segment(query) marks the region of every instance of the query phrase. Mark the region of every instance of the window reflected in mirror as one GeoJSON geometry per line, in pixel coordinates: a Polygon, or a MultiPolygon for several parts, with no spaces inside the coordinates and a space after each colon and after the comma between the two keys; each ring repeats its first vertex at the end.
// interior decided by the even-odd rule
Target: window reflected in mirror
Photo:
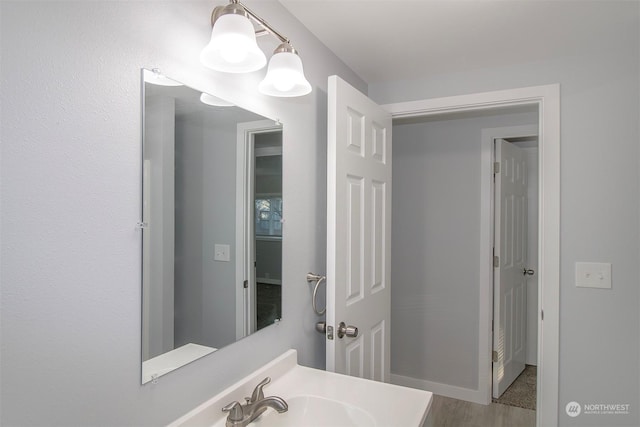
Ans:
{"type": "Polygon", "coordinates": [[[282,232],[282,226],[281,222],[282,216],[282,200],[281,196],[260,196],[255,199],[256,213],[256,236],[265,237],[281,236],[282,232]]]}

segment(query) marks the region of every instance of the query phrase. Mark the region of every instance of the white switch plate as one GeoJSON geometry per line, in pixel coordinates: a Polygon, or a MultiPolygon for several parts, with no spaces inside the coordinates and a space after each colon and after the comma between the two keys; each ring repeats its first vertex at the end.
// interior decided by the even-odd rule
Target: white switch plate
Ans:
{"type": "Polygon", "coordinates": [[[575,267],[575,282],[577,287],[600,288],[611,289],[612,285],[611,278],[611,263],[576,262],[575,267]]]}
{"type": "Polygon", "coordinates": [[[214,260],[216,261],[220,261],[229,262],[230,260],[230,245],[222,244],[215,244],[214,249],[214,260]]]}

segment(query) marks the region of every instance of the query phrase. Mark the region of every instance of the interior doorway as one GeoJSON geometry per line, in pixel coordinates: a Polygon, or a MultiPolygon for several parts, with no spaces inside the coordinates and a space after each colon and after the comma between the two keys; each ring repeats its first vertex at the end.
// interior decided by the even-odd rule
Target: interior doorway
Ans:
{"type": "MultiPolygon", "coordinates": [[[[384,105],[394,118],[406,119],[446,113],[479,111],[526,105],[532,105],[537,109],[539,116],[538,132],[540,148],[539,165],[539,251],[538,272],[540,283],[538,293],[540,310],[537,316],[539,342],[538,355],[537,426],[557,426],[558,408],[559,301],[559,214],[560,148],[559,85],[549,85],[491,92],[384,105]]],[[[479,374],[475,389],[464,389],[461,393],[467,393],[468,400],[489,402],[491,398],[491,379],[490,375],[492,339],[491,316],[490,310],[493,293],[492,282],[481,283],[478,330],[479,334],[478,362],[479,374]]],[[[483,214],[491,218],[491,209],[490,184],[482,182],[483,198],[486,204],[483,214]]],[[[492,263],[484,271],[483,278],[491,277],[492,263]]],[[[483,241],[491,241],[490,235],[482,235],[483,241]]],[[[420,388],[423,384],[418,382],[408,385],[420,388]]],[[[485,258],[492,261],[492,254],[489,250],[485,258]]],[[[492,161],[483,161],[483,165],[492,166],[492,161]]],[[[490,150],[482,155],[490,156],[490,150]]]]}
{"type": "MultiPolygon", "coordinates": [[[[492,318],[493,298],[484,298],[484,288],[492,297],[494,231],[493,218],[494,140],[500,137],[518,137],[537,132],[538,115],[534,107],[520,107],[493,111],[452,113],[394,121],[393,129],[394,149],[392,232],[392,291],[391,362],[392,382],[422,388],[443,396],[485,404],[491,403],[491,362],[481,363],[479,344],[484,343],[483,334],[491,339],[490,325],[478,321],[482,312],[492,318]],[[480,378],[486,379],[486,389],[480,378]]],[[[512,333],[511,324],[507,322],[508,334],[495,334],[504,338],[512,333]]],[[[509,353],[501,362],[510,361],[509,353]]],[[[492,352],[490,346],[483,351],[492,352]]]]}
{"type": "Polygon", "coordinates": [[[282,129],[271,132],[264,132],[254,135],[253,166],[253,186],[254,218],[253,236],[250,243],[253,247],[255,274],[255,284],[250,284],[250,288],[255,288],[255,310],[251,314],[252,333],[274,323],[282,317],[282,221],[283,209],[282,186],[282,129]]]}
{"type": "Polygon", "coordinates": [[[283,212],[282,177],[283,154],[282,147],[282,124],[268,120],[260,121],[239,123],[237,127],[236,184],[236,209],[243,214],[236,216],[236,259],[242,261],[236,263],[236,282],[244,285],[236,287],[236,334],[237,340],[280,320],[282,315],[281,293],[282,271],[282,216],[283,212]]]}

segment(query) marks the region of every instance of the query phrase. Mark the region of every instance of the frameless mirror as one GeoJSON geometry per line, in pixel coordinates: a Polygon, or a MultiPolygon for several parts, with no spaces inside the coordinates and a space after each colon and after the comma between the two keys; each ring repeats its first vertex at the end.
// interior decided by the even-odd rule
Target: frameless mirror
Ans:
{"type": "Polygon", "coordinates": [[[282,261],[282,124],[231,104],[210,94],[206,94],[161,75],[158,71],[143,70],[143,207],[141,227],[143,244],[142,269],[142,383],[146,383],[181,366],[215,351],[276,322],[281,318],[282,261]]]}

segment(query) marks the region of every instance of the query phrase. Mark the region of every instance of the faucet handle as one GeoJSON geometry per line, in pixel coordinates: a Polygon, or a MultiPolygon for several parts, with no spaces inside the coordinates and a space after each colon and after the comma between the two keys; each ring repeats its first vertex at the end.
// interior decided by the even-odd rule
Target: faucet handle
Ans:
{"type": "Polygon", "coordinates": [[[235,401],[228,404],[224,407],[222,409],[223,412],[229,412],[228,420],[234,422],[241,421],[244,417],[242,406],[239,402],[235,401]]]}
{"type": "Polygon", "coordinates": [[[256,386],[252,394],[250,402],[254,403],[260,400],[264,399],[264,395],[263,388],[266,385],[270,383],[271,379],[270,377],[266,377],[256,386]]]}

